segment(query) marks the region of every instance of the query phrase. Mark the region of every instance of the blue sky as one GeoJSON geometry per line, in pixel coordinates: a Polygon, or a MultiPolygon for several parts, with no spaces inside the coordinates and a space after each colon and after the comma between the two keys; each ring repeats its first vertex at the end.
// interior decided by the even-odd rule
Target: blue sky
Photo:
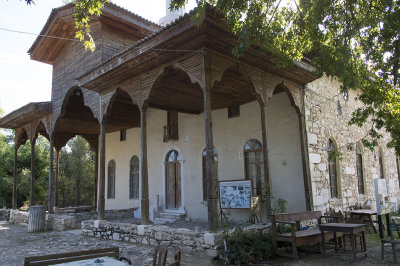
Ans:
{"type": "MultiPolygon", "coordinates": [[[[0,106],[6,114],[30,102],[49,101],[51,97],[51,84],[52,66],[31,60],[27,52],[30,47],[36,38],[36,36],[9,32],[0,29],[0,106]]],[[[68,1],[62,0],[35,0],[36,4],[31,6],[27,6],[24,0],[0,0],[0,28],[8,29],[38,34],[44,25],[52,9],[60,6],[68,1]]],[[[113,2],[143,17],[155,22],[165,15],[165,0],[113,0],[113,2]]],[[[194,7],[195,1],[190,0],[187,10],[194,7]]]]}

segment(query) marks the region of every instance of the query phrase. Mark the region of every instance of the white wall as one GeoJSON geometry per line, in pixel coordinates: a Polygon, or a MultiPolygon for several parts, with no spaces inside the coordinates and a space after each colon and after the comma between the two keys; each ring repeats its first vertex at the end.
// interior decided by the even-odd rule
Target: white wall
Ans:
{"type": "MultiPolygon", "coordinates": [[[[182,206],[186,211],[189,218],[207,220],[207,210],[205,206],[201,205],[203,192],[202,187],[202,152],[205,147],[205,141],[204,118],[203,114],[193,115],[179,113],[179,140],[163,143],[163,128],[167,121],[167,112],[150,108],[147,112],[147,129],[149,192],[150,205],[154,205],[154,198],[158,193],[162,205],[165,205],[165,169],[164,162],[166,154],[172,149],[176,149],[182,157],[181,167],[182,185],[182,206]]],[[[261,143],[261,128],[260,107],[256,101],[240,106],[240,116],[228,119],[228,113],[227,109],[214,110],[212,116],[214,139],[214,145],[218,152],[218,174],[219,180],[244,179],[244,171],[243,148],[248,139],[258,139],[261,143]]],[[[140,159],[140,128],[127,129],[127,141],[119,142],[119,132],[106,134],[106,170],[109,160],[114,159],[116,163],[116,188],[115,199],[106,199],[106,209],[116,209],[140,207],[140,200],[129,200],[129,163],[132,155],[137,155],[140,159]]],[[[233,215],[243,218],[247,217],[247,211],[234,211],[233,215]]]]}
{"type": "Polygon", "coordinates": [[[272,194],[276,202],[279,198],[287,200],[287,212],[295,212],[306,211],[305,193],[304,186],[303,171],[299,127],[299,120],[295,108],[291,106],[287,93],[283,92],[274,95],[268,102],[266,108],[269,153],[272,194]]]}

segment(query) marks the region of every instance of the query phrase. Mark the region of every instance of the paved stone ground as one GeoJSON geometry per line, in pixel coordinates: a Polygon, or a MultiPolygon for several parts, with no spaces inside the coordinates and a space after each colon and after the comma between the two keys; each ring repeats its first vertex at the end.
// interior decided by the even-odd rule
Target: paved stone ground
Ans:
{"type": "MultiPolygon", "coordinates": [[[[0,222],[0,265],[23,265],[23,260],[25,256],[43,255],[48,254],[118,246],[120,250],[121,255],[129,258],[133,261],[134,265],[152,265],[152,256],[154,247],[145,245],[139,245],[125,242],[104,240],[91,237],[86,237],[81,235],[79,230],[73,230],[60,232],[52,231],[40,233],[27,233],[27,225],[11,225],[4,222],[0,222]]],[[[350,258],[346,258],[342,256],[334,256],[332,251],[328,252],[328,256],[324,258],[319,254],[309,254],[305,255],[301,253],[301,259],[296,260],[279,259],[267,262],[259,265],[327,265],[352,265],[356,266],[367,265],[400,265],[392,263],[392,254],[386,254],[385,260],[381,262],[380,255],[380,247],[378,242],[376,236],[367,235],[368,239],[367,248],[369,256],[360,258],[353,262],[350,258]]],[[[211,265],[223,265],[222,261],[214,261],[203,252],[196,252],[182,251],[182,264],[190,266],[211,265]]],[[[170,250],[168,262],[171,262],[175,251],[170,250]]],[[[397,250],[400,256],[400,246],[397,250]]],[[[391,250],[388,246],[387,251],[391,250]]]]}

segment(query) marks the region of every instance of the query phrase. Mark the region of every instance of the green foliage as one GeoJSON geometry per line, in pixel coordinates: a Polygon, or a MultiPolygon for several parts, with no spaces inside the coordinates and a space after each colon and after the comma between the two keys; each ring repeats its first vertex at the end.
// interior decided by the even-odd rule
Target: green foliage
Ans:
{"type": "Polygon", "coordinates": [[[256,263],[271,257],[272,255],[272,241],[270,234],[265,232],[256,232],[258,233],[242,231],[244,230],[238,226],[231,234],[224,235],[219,247],[223,249],[221,255],[225,260],[229,264],[235,264],[239,265],[256,263]],[[226,245],[226,249],[224,248],[224,244],[223,240],[225,240],[226,245]]]}
{"type": "MultiPolygon", "coordinates": [[[[0,134],[0,156],[2,159],[0,162],[0,206],[4,206],[11,207],[14,163],[14,142],[13,144],[14,134],[10,131],[6,131],[6,134],[0,134]]],[[[36,204],[46,204],[47,200],[48,176],[48,167],[49,145],[47,140],[40,136],[39,136],[36,142],[36,152],[35,167],[36,171],[35,180],[35,196],[36,204]]],[[[18,187],[17,202],[17,206],[21,206],[24,202],[28,202],[30,193],[30,166],[31,162],[30,143],[29,141],[24,145],[20,146],[18,153],[18,172],[17,181],[18,187]]]]}

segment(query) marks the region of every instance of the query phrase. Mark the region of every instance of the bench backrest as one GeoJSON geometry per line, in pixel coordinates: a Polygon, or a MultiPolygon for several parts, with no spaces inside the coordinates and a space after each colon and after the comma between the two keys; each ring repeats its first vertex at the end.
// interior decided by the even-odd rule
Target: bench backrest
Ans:
{"type": "Polygon", "coordinates": [[[99,249],[74,252],[54,254],[41,256],[25,257],[24,265],[48,265],[62,263],[75,261],[88,259],[102,257],[106,257],[119,258],[119,247],[113,247],[111,248],[99,249]]]}
{"type": "Polygon", "coordinates": [[[307,212],[288,213],[284,213],[276,214],[271,215],[273,221],[279,221],[288,222],[290,221],[295,222],[299,222],[305,220],[317,219],[318,220],[320,219],[322,215],[321,211],[309,211],[307,212]]]}

